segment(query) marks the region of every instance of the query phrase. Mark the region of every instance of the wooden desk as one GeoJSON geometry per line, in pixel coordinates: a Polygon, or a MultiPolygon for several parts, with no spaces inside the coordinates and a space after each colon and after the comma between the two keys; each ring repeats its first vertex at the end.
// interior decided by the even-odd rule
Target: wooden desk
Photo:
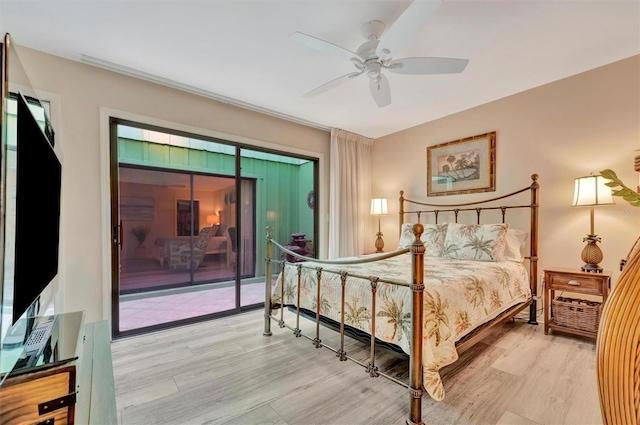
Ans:
{"type": "MultiPolygon", "coordinates": [[[[78,331],[73,335],[67,335],[66,339],[74,339],[82,345],[73,351],[78,354],[50,365],[42,365],[29,368],[26,372],[8,376],[0,389],[0,425],[28,424],[117,424],[117,416],[109,330],[107,320],[81,325],[83,336],[79,339],[78,331]]],[[[66,344],[65,337],[61,336],[56,345],[66,344]]]]}

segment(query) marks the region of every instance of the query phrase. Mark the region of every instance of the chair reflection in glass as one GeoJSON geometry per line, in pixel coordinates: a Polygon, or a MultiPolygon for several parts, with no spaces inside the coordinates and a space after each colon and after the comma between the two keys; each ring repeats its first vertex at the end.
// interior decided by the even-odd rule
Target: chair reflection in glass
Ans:
{"type": "Polygon", "coordinates": [[[236,264],[236,246],[237,242],[236,227],[229,227],[227,231],[228,235],[227,248],[227,265],[228,267],[232,266],[236,264]]]}
{"type": "Polygon", "coordinates": [[[169,266],[172,271],[189,271],[192,266],[194,270],[199,267],[204,257],[204,253],[212,233],[212,227],[206,227],[201,230],[199,235],[193,246],[193,254],[192,256],[191,243],[190,239],[184,240],[171,240],[169,247],[169,266]]]}

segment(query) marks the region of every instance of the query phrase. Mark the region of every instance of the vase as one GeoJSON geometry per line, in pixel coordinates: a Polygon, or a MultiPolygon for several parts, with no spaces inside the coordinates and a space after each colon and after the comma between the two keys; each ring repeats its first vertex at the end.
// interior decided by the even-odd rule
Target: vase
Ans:
{"type": "Polygon", "coordinates": [[[606,301],[601,315],[596,346],[597,380],[602,417],[604,425],[640,425],[640,249],[632,249],[617,284],[606,301]]]}

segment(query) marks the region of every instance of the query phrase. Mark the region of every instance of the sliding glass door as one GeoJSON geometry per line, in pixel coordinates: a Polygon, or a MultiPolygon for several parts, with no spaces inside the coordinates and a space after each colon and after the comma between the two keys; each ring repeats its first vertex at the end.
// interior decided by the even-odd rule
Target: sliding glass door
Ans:
{"type": "Polygon", "coordinates": [[[215,140],[114,120],[112,126],[112,194],[112,214],[113,238],[112,257],[113,295],[112,304],[114,337],[125,336],[240,312],[245,309],[262,307],[264,300],[264,240],[266,225],[272,226],[284,244],[295,233],[303,233],[308,240],[310,257],[316,234],[312,196],[315,188],[317,161],[258,151],[215,140]]]}
{"type": "MultiPolygon", "coordinates": [[[[251,226],[255,227],[257,257],[263,260],[267,254],[265,240],[267,232],[267,226],[271,228],[273,239],[282,244],[291,243],[295,234],[300,252],[309,257],[315,257],[315,248],[318,234],[317,229],[317,210],[315,205],[318,164],[317,160],[255,150],[246,148],[241,150],[240,161],[241,178],[250,178],[256,181],[254,202],[259,213],[251,223],[248,214],[243,213],[243,231],[246,239],[250,239],[251,226]]],[[[256,268],[253,279],[243,276],[241,303],[243,306],[264,302],[265,261],[255,262],[256,268]]],[[[244,198],[243,209],[248,205],[248,199],[244,198]]],[[[279,271],[274,267],[274,274],[279,271]]]]}

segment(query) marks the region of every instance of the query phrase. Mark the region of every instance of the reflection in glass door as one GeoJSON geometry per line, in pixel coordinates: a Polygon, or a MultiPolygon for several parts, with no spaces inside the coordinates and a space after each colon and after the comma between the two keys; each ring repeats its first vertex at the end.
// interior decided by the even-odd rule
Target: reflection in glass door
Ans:
{"type": "Polygon", "coordinates": [[[135,167],[121,163],[119,168],[120,184],[120,203],[119,212],[121,231],[119,287],[119,331],[124,332],[147,327],[153,327],[237,309],[235,290],[235,248],[233,242],[234,221],[223,202],[225,192],[234,187],[234,178],[222,176],[204,176],[191,173],[135,167]]]}
{"type": "Polygon", "coordinates": [[[114,337],[125,336],[240,312],[263,306],[265,293],[264,258],[266,225],[273,226],[276,240],[286,242],[295,233],[303,233],[308,241],[309,255],[313,257],[313,246],[316,239],[316,216],[313,203],[318,160],[303,159],[231,146],[217,141],[141,128],[132,123],[113,119],[112,124],[112,157],[119,158],[112,166],[112,208],[113,241],[112,256],[113,295],[112,304],[114,337]]]}

